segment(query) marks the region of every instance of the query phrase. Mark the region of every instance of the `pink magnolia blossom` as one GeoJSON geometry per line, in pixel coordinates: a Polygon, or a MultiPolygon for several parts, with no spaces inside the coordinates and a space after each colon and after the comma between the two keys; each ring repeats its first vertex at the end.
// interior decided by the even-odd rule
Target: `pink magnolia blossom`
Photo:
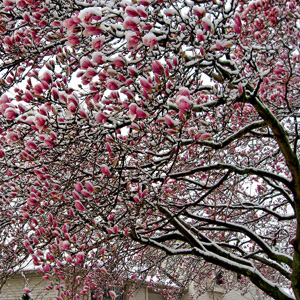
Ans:
{"type": "Polygon", "coordinates": [[[147,7],[148,6],[152,3],[152,0],[138,0],[138,3],[142,5],[147,7]]]}
{"type": "Polygon", "coordinates": [[[126,82],[127,79],[120,73],[118,73],[118,77],[122,82],[126,82]]]}
{"type": "Polygon", "coordinates": [[[203,139],[207,139],[211,138],[211,135],[207,133],[205,133],[201,135],[202,140],[203,139]]]}
{"type": "Polygon", "coordinates": [[[67,250],[70,246],[70,242],[68,241],[61,241],[60,240],[59,245],[60,250],[67,250]]]}
{"type": "Polygon", "coordinates": [[[23,289],[24,293],[30,294],[29,293],[32,291],[30,289],[26,288],[23,289]]]}
{"type": "Polygon", "coordinates": [[[148,115],[143,109],[139,108],[137,108],[136,113],[137,117],[140,118],[147,118],[148,116],[148,115]]]}
{"type": "Polygon", "coordinates": [[[108,118],[104,113],[100,112],[96,114],[95,118],[97,123],[102,123],[102,124],[106,122],[108,118]]]}
{"type": "Polygon", "coordinates": [[[200,132],[195,135],[195,140],[198,141],[202,139],[210,139],[211,137],[211,135],[207,133],[200,132]]]}
{"type": "Polygon", "coordinates": [[[78,22],[71,18],[72,19],[67,19],[63,21],[63,26],[67,28],[67,29],[72,31],[76,26],[77,26],[78,22]]]}
{"type": "Polygon", "coordinates": [[[181,87],[179,90],[178,95],[177,93],[178,97],[180,95],[187,97],[189,100],[190,98],[190,93],[189,89],[185,87],[181,87]]]}
{"type": "Polygon", "coordinates": [[[203,28],[207,31],[213,31],[214,29],[212,22],[208,17],[204,17],[202,20],[202,24],[203,28]]]}
{"type": "Polygon", "coordinates": [[[117,234],[118,232],[118,227],[119,226],[115,225],[112,230],[113,230],[113,233],[117,234]]]}
{"type": "Polygon", "coordinates": [[[5,116],[8,120],[12,120],[16,118],[18,114],[17,115],[17,111],[13,108],[9,108],[7,109],[6,109],[4,114],[5,116]]]}
{"type": "Polygon", "coordinates": [[[93,67],[93,64],[90,59],[86,57],[82,57],[80,60],[80,65],[82,69],[88,69],[89,67],[93,67]]]}
{"type": "Polygon", "coordinates": [[[77,36],[73,35],[70,35],[68,36],[67,37],[68,42],[67,40],[66,44],[68,46],[72,46],[70,47],[78,45],[80,42],[79,38],[77,36]]]}
{"type": "Polygon", "coordinates": [[[106,62],[107,61],[107,57],[100,52],[96,51],[98,52],[94,52],[92,56],[92,59],[95,64],[100,65],[106,62]]]}
{"type": "Polygon", "coordinates": [[[83,35],[86,36],[98,35],[102,33],[102,30],[100,28],[93,26],[86,26],[84,32],[83,30],[83,35]]]}
{"type": "Polygon", "coordinates": [[[152,68],[155,73],[161,76],[165,75],[164,74],[164,69],[161,63],[157,60],[153,61],[151,65],[152,65],[152,68]]]}
{"type": "Polygon", "coordinates": [[[89,192],[85,189],[82,189],[81,192],[81,194],[87,197],[90,197],[91,196],[89,192]]]}
{"type": "Polygon", "coordinates": [[[53,216],[50,212],[48,216],[48,221],[51,223],[53,223],[53,216]]]}
{"type": "Polygon", "coordinates": [[[48,138],[44,140],[45,145],[50,147],[54,147],[54,141],[51,139],[48,138]]]}
{"type": "Polygon", "coordinates": [[[124,57],[119,56],[114,58],[113,57],[113,62],[115,65],[115,66],[120,68],[124,66],[126,61],[124,57]]]}
{"type": "Polygon", "coordinates": [[[109,295],[113,298],[111,299],[115,299],[117,296],[115,292],[113,291],[109,291],[109,295]]]}
{"type": "Polygon", "coordinates": [[[41,83],[37,83],[34,87],[34,92],[37,94],[42,94],[43,92],[43,87],[41,83]]]}
{"type": "Polygon", "coordinates": [[[92,48],[95,50],[100,50],[102,48],[105,41],[105,37],[103,36],[99,36],[101,37],[97,37],[92,40],[92,48]]]}
{"type": "Polygon", "coordinates": [[[237,26],[240,27],[241,27],[242,23],[241,19],[239,14],[235,14],[234,20],[237,26]]]}
{"type": "Polygon", "coordinates": [[[85,211],[85,208],[82,203],[78,200],[77,200],[73,203],[75,203],[75,206],[77,210],[81,211],[85,211]]]}
{"type": "Polygon", "coordinates": [[[128,108],[129,108],[130,113],[135,115],[136,114],[137,106],[135,103],[131,103],[128,108]]]}
{"type": "Polygon", "coordinates": [[[35,237],[33,237],[33,243],[37,245],[38,243],[39,245],[39,240],[35,237]]]}
{"type": "Polygon", "coordinates": [[[75,187],[76,191],[81,192],[81,191],[83,188],[82,184],[79,182],[78,182],[74,184],[74,189],[75,187]]]}
{"type": "Polygon", "coordinates": [[[47,120],[46,117],[41,115],[42,114],[37,114],[34,120],[35,125],[40,131],[45,129],[47,124],[47,120]]]}
{"type": "Polygon", "coordinates": [[[124,20],[123,25],[124,29],[129,30],[138,31],[137,25],[138,25],[140,21],[139,22],[139,18],[135,17],[126,17],[124,20]]]}
{"type": "Polygon", "coordinates": [[[139,14],[136,9],[135,7],[131,6],[127,6],[125,10],[126,14],[130,17],[138,17],[139,15],[139,14]]]}
{"type": "Polygon", "coordinates": [[[241,28],[238,24],[234,23],[233,28],[234,30],[237,34],[241,34],[241,28]]]}
{"type": "Polygon", "coordinates": [[[72,193],[73,197],[77,200],[80,200],[80,196],[77,192],[73,190],[72,193]]]}
{"type": "Polygon", "coordinates": [[[200,29],[198,29],[196,35],[198,41],[200,42],[205,40],[205,38],[202,30],[200,29]]]}
{"type": "Polygon", "coordinates": [[[72,257],[68,255],[65,257],[66,262],[71,263],[73,262],[72,257]]]}
{"type": "Polygon", "coordinates": [[[40,78],[41,80],[47,82],[48,84],[52,83],[52,76],[50,72],[51,71],[45,70],[42,74],[40,78]]]}
{"type": "Polygon", "coordinates": [[[134,196],[133,199],[136,203],[140,203],[140,200],[138,196],[134,196]]]}
{"type": "Polygon", "coordinates": [[[193,9],[194,14],[199,18],[203,18],[205,15],[206,14],[205,7],[201,6],[202,7],[196,6],[194,6],[193,9]]]}
{"type": "Polygon", "coordinates": [[[148,16],[148,15],[144,8],[142,7],[137,7],[137,11],[140,17],[143,18],[147,18],[148,16]]]}
{"type": "MultiPolygon", "coordinates": [[[[55,259],[54,255],[52,253],[48,252],[46,255],[46,259],[49,261],[54,261],[55,259]]],[[[45,265],[44,270],[46,272],[48,272],[50,268],[49,269],[49,265],[45,265]]]]}
{"type": "Polygon", "coordinates": [[[151,24],[147,24],[145,25],[141,25],[141,28],[146,31],[151,30],[152,29],[152,25],[151,24]]]}
{"type": "Polygon", "coordinates": [[[84,252],[80,252],[76,254],[75,257],[77,261],[75,262],[78,264],[82,263],[84,259],[84,252]]]}
{"type": "Polygon", "coordinates": [[[107,88],[110,90],[118,90],[120,88],[121,84],[122,83],[114,79],[108,79],[107,82],[107,88]]]}
{"type": "Polygon", "coordinates": [[[108,175],[106,176],[110,175],[110,171],[107,165],[103,165],[101,168],[101,172],[106,175],[108,175]]]}
{"type": "Polygon", "coordinates": [[[148,91],[151,90],[152,86],[150,84],[148,80],[143,77],[141,77],[140,80],[141,85],[144,89],[148,91]]]}
{"type": "Polygon", "coordinates": [[[218,50],[223,50],[224,48],[224,43],[222,41],[218,40],[216,42],[216,46],[218,50]]]}
{"type": "Polygon", "coordinates": [[[89,78],[93,78],[94,77],[98,74],[97,72],[94,68],[90,67],[89,66],[85,73],[85,76],[89,78]]]}
{"type": "Polygon", "coordinates": [[[177,14],[177,11],[175,9],[167,8],[166,10],[165,8],[163,12],[166,16],[171,17],[177,14]]]}
{"type": "Polygon", "coordinates": [[[166,124],[170,127],[173,127],[179,124],[179,122],[174,120],[168,115],[165,116],[165,120],[166,124]]]}
{"type": "Polygon", "coordinates": [[[27,90],[26,89],[25,94],[26,98],[28,101],[29,102],[33,100],[34,98],[33,94],[29,91],[27,90]]]}
{"type": "Polygon", "coordinates": [[[5,38],[4,36],[3,42],[8,46],[14,45],[13,44],[13,38],[12,38],[8,36],[6,36],[5,38]]]}
{"type": "Polygon", "coordinates": [[[7,134],[7,138],[10,143],[13,143],[18,141],[19,139],[19,137],[17,133],[13,132],[8,132],[7,134]]]}
{"type": "Polygon", "coordinates": [[[102,247],[101,250],[101,254],[104,255],[105,253],[106,247],[102,247]]]}
{"type": "Polygon", "coordinates": [[[24,12],[23,17],[24,20],[28,23],[32,22],[31,21],[30,15],[26,12],[24,12]]]}
{"type": "Polygon", "coordinates": [[[134,67],[128,67],[127,69],[130,74],[135,77],[138,75],[138,70],[134,67]]]}
{"type": "Polygon", "coordinates": [[[69,211],[70,216],[73,217],[75,216],[75,214],[72,208],[70,208],[69,211]]]}
{"type": "Polygon", "coordinates": [[[136,49],[140,40],[140,39],[137,35],[137,34],[131,31],[127,31],[125,34],[125,38],[127,42],[126,45],[126,46],[129,50],[136,49]]]}
{"type": "Polygon", "coordinates": [[[85,183],[84,183],[86,188],[87,188],[88,191],[93,192],[95,191],[95,189],[93,185],[90,181],[85,181],[85,183]]]}
{"type": "Polygon", "coordinates": [[[144,36],[142,40],[144,45],[146,46],[150,46],[150,49],[148,50],[152,51],[154,48],[154,47],[158,41],[156,36],[151,32],[150,32],[144,36]]]}
{"type": "Polygon", "coordinates": [[[112,229],[108,228],[106,228],[106,230],[109,234],[113,234],[113,233],[112,229]]]}
{"type": "Polygon", "coordinates": [[[188,98],[184,96],[181,95],[177,97],[176,101],[177,107],[178,107],[180,111],[184,112],[184,113],[191,108],[190,102],[188,98]]]}

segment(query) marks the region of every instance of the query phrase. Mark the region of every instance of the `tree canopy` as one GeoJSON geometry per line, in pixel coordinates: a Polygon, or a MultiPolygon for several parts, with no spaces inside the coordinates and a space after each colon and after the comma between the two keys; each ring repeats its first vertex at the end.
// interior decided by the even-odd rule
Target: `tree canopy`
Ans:
{"type": "MultiPolygon", "coordinates": [[[[64,280],[83,269],[87,270],[82,295],[109,276],[117,282],[123,278],[145,278],[152,269],[181,284],[182,278],[174,271],[184,264],[188,273],[184,278],[196,281],[200,279],[213,271],[215,266],[241,274],[273,299],[300,299],[300,175],[299,148],[300,70],[299,66],[300,6],[297,0],[81,0],[3,0],[0,5],[0,168],[1,172],[0,265],[2,283],[30,260],[47,280],[54,272],[64,280]]],[[[77,298],[73,292],[73,286],[66,290],[60,287],[60,299],[77,298]]],[[[46,288],[54,288],[52,282],[46,288]]]]}

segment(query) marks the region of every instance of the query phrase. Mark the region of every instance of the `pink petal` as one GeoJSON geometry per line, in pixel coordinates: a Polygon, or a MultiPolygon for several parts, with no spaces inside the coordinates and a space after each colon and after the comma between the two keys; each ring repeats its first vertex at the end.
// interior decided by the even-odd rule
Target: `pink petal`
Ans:
{"type": "Polygon", "coordinates": [[[206,14],[205,7],[194,6],[193,11],[198,18],[203,18],[205,15],[206,14]]]}
{"type": "Polygon", "coordinates": [[[125,10],[126,14],[130,17],[135,17],[139,16],[138,12],[137,11],[134,7],[130,6],[127,6],[125,10]]]}
{"type": "Polygon", "coordinates": [[[95,189],[94,188],[93,184],[89,181],[85,181],[85,185],[88,191],[93,192],[94,192],[95,189]]]}
{"type": "Polygon", "coordinates": [[[242,83],[239,83],[238,88],[239,95],[240,94],[244,93],[243,92],[243,88],[241,84],[242,83]]]}
{"type": "Polygon", "coordinates": [[[199,41],[200,42],[205,40],[205,38],[202,30],[200,29],[198,29],[196,34],[198,42],[199,41]]]}
{"type": "Polygon", "coordinates": [[[60,241],[59,246],[60,249],[62,250],[66,250],[70,247],[70,243],[67,241],[60,241]]]}
{"type": "Polygon", "coordinates": [[[94,26],[87,26],[83,32],[83,35],[86,36],[99,35],[102,31],[101,29],[94,26]]]}
{"type": "Polygon", "coordinates": [[[147,118],[148,116],[148,114],[143,110],[139,108],[138,107],[136,113],[137,117],[142,118],[147,118]]]}
{"type": "Polygon", "coordinates": [[[116,224],[113,228],[113,231],[115,234],[118,233],[118,226],[116,224]]]}
{"type": "Polygon", "coordinates": [[[108,119],[103,113],[99,112],[95,117],[95,118],[98,124],[99,123],[105,123],[107,120],[108,119]]]}
{"type": "Polygon", "coordinates": [[[109,291],[110,296],[114,299],[115,299],[117,295],[116,294],[114,291],[109,291]]]}
{"type": "Polygon", "coordinates": [[[77,200],[80,200],[80,196],[77,192],[73,190],[72,193],[73,197],[77,200]]]}
{"type": "Polygon", "coordinates": [[[126,17],[124,20],[123,25],[124,29],[130,30],[137,31],[137,26],[139,23],[139,18],[135,17],[134,18],[132,17],[126,17]]]}
{"type": "Polygon", "coordinates": [[[155,45],[158,41],[157,42],[157,37],[151,32],[147,34],[143,37],[143,44],[146,46],[150,46],[150,49],[148,50],[152,51],[155,45]]]}
{"type": "Polygon", "coordinates": [[[82,69],[88,69],[89,67],[93,67],[93,64],[90,59],[86,57],[82,57],[80,61],[80,65],[82,69]]]}
{"type": "Polygon", "coordinates": [[[110,171],[107,165],[103,165],[101,168],[101,172],[106,175],[108,175],[106,176],[110,175],[110,171]]]}
{"type": "Polygon", "coordinates": [[[107,82],[107,88],[111,90],[118,90],[120,87],[121,83],[119,81],[112,79],[108,79],[107,82]]]}
{"type": "Polygon", "coordinates": [[[30,141],[26,143],[26,147],[32,150],[37,150],[37,145],[32,141],[30,141]]]}
{"type": "Polygon", "coordinates": [[[80,211],[84,211],[85,209],[83,205],[80,201],[76,200],[75,203],[74,201],[76,209],[78,209],[80,211]]]}
{"type": "Polygon", "coordinates": [[[165,121],[166,123],[169,127],[173,127],[179,124],[179,122],[172,119],[170,116],[166,115],[165,117],[165,121]]]}
{"type": "Polygon", "coordinates": [[[161,76],[165,75],[164,74],[164,69],[160,62],[156,60],[152,62],[152,68],[155,73],[161,76]]]}
{"type": "Polygon", "coordinates": [[[151,86],[149,82],[143,77],[141,77],[140,80],[141,86],[146,90],[151,90],[152,87],[151,86]]]}
{"type": "Polygon", "coordinates": [[[79,182],[78,182],[74,184],[75,189],[79,192],[81,192],[81,191],[83,188],[82,184],[79,182]]]}

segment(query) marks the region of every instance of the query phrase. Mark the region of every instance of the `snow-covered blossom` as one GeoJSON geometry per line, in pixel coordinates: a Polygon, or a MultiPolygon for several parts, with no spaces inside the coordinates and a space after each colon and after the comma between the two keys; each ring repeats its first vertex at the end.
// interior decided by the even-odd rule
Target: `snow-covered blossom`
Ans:
{"type": "Polygon", "coordinates": [[[137,31],[137,26],[140,22],[139,18],[135,17],[126,17],[124,20],[123,25],[124,29],[130,30],[137,31]]]}
{"type": "Polygon", "coordinates": [[[125,38],[127,42],[127,48],[131,50],[132,49],[136,49],[140,40],[140,39],[137,35],[137,34],[131,31],[127,31],[125,34],[125,38]]]}
{"type": "Polygon", "coordinates": [[[142,40],[144,45],[150,47],[150,51],[154,49],[154,47],[157,43],[158,42],[157,37],[153,34],[155,33],[150,32],[144,36],[142,40]]]}
{"type": "Polygon", "coordinates": [[[105,41],[105,37],[103,36],[99,36],[101,37],[97,37],[92,40],[92,48],[95,50],[100,50],[102,47],[105,41]]]}

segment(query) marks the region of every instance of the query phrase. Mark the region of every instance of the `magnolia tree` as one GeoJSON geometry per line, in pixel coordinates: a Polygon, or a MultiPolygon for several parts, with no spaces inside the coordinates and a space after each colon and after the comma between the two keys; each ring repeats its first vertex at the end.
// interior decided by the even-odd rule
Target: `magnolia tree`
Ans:
{"type": "MultiPolygon", "coordinates": [[[[299,152],[300,66],[299,62],[300,6],[297,0],[174,0],[112,0],[3,0],[0,5],[0,113],[1,227],[0,246],[2,283],[27,263],[33,264],[48,280],[47,289],[57,288],[60,292],[60,299],[76,298],[99,286],[117,284],[127,279],[144,280],[150,271],[181,286],[191,280],[199,283],[199,292],[207,285],[200,280],[221,268],[242,275],[242,281],[247,278],[267,295],[275,299],[300,299],[300,175],[299,152]],[[67,281],[67,285],[57,285],[49,279],[54,274],[67,281]]],[[[110,290],[112,299],[117,295],[110,290]]],[[[30,292],[30,286],[23,291],[30,292]]]]}

